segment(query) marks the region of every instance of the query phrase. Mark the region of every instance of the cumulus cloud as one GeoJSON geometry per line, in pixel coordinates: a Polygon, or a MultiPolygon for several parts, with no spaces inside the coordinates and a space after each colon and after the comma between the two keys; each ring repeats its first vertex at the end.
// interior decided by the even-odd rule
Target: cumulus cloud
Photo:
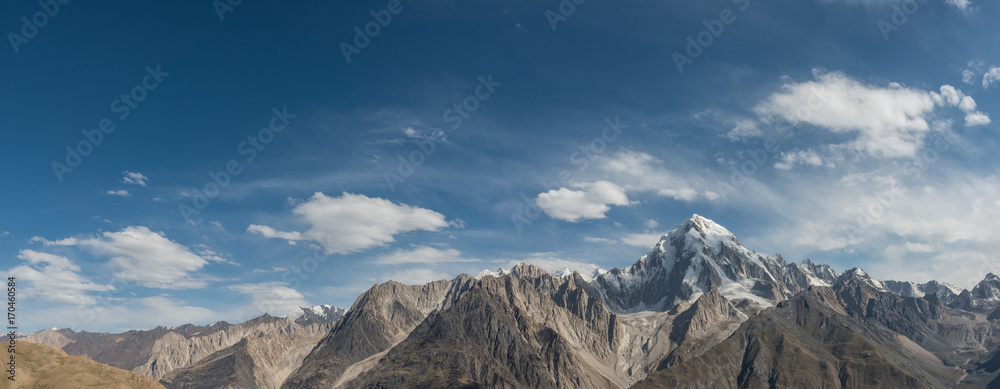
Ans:
{"type": "Polygon", "coordinates": [[[930,129],[926,118],[935,108],[934,102],[926,92],[892,85],[884,87],[865,85],[841,73],[814,71],[814,80],[796,83],[790,82],[782,86],[782,91],[773,94],[753,109],[766,121],[781,120],[794,124],[807,124],[823,128],[833,132],[857,134],[857,138],[850,144],[851,148],[873,156],[896,157],[907,157],[915,155],[924,135],[930,129]]]}
{"type": "Polygon", "coordinates": [[[989,117],[983,113],[976,110],[977,105],[973,98],[964,94],[961,90],[948,85],[940,86],[940,93],[932,92],[930,94],[935,104],[943,106],[956,106],[966,114],[965,120],[966,126],[988,125],[991,121],[989,117]]]}
{"type": "Polygon", "coordinates": [[[480,261],[479,259],[467,258],[463,257],[460,251],[455,249],[439,249],[420,245],[411,250],[398,250],[378,258],[373,262],[383,264],[431,263],[466,262],[476,262],[480,261]]]}
{"type": "Polygon", "coordinates": [[[123,171],[122,173],[123,175],[122,182],[128,184],[138,185],[144,187],[147,185],[148,177],[147,177],[140,173],[136,172],[123,171]]]}
{"type": "Polygon", "coordinates": [[[389,200],[344,192],[340,197],[333,197],[317,192],[307,201],[295,207],[292,212],[310,225],[309,229],[303,232],[283,232],[264,225],[249,225],[247,231],[271,238],[285,239],[291,242],[300,241],[311,241],[320,244],[328,254],[343,254],[356,252],[395,241],[395,235],[418,230],[437,231],[450,225],[442,214],[431,210],[404,204],[398,204],[389,200]]]}
{"type": "Polygon", "coordinates": [[[127,280],[135,281],[141,285],[152,288],[175,289],[203,288],[213,278],[195,274],[208,263],[207,259],[193,252],[185,246],[170,240],[161,232],[155,232],[144,226],[129,226],[118,232],[104,232],[101,237],[81,239],[69,238],[50,242],[37,236],[32,241],[41,241],[50,246],[78,246],[88,248],[100,255],[110,256],[109,264],[116,270],[115,276],[127,280]]]}
{"type": "Polygon", "coordinates": [[[550,217],[571,222],[576,222],[586,219],[602,219],[606,217],[605,213],[610,210],[611,205],[623,206],[630,205],[624,188],[607,181],[598,181],[591,183],[579,183],[570,185],[584,190],[572,190],[564,187],[557,190],[552,190],[538,195],[536,201],[539,207],[550,217]]]}
{"type": "Polygon", "coordinates": [[[116,196],[125,197],[129,197],[132,195],[126,190],[108,190],[107,194],[116,196]]]}
{"type": "Polygon", "coordinates": [[[932,129],[929,121],[936,107],[958,107],[965,113],[967,126],[981,125],[989,122],[989,118],[983,113],[975,110],[976,105],[973,99],[950,85],[941,86],[940,92],[926,92],[892,83],[886,86],[867,85],[838,72],[826,72],[814,70],[814,80],[802,82],[788,82],[782,86],[782,91],[773,94],[755,107],[755,111],[764,122],[783,121],[793,125],[806,124],[825,129],[834,133],[854,135],[854,139],[842,147],[873,157],[896,158],[913,157],[923,144],[926,134],[932,129]]]}
{"type": "Polygon", "coordinates": [[[25,296],[33,296],[43,300],[62,303],[91,305],[97,302],[97,298],[87,292],[115,291],[114,286],[95,284],[86,277],[80,274],[81,268],[66,257],[27,249],[19,251],[18,257],[26,263],[9,270],[9,274],[15,275],[18,279],[31,282],[31,286],[23,289],[25,296]]]}

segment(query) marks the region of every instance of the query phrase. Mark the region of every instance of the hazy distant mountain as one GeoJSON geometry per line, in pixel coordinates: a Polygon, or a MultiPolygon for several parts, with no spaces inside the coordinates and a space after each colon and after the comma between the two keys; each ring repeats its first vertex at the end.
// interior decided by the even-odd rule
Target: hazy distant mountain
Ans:
{"type": "MultiPolygon", "coordinates": [[[[320,306],[309,308],[301,308],[302,312],[288,317],[274,317],[267,314],[240,324],[220,322],[208,326],[184,325],[170,328],[158,327],[152,330],[140,331],[134,330],[119,334],[78,332],[67,329],[41,331],[24,338],[29,341],[58,346],[71,355],[83,356],[101,363],[142,374],[158,380],[173,370],[190,366],[219,351],[224,350],[246,339],[253,345],[261,341],[255,338],[279,339],[283,343],[268,348],[268,357],[254,356],[256,365],[255,377],[263,382],[277,381],[271,387],[277,386],[299,363],[313,346],[332,326],[333,322],[343,315],[344,310],[330,306],[320,306]],[[272,355],[275,349],[286,354],[278,356],[272,355]]],[[[185,378],[197,373],[188,370],[185,378]]]]}

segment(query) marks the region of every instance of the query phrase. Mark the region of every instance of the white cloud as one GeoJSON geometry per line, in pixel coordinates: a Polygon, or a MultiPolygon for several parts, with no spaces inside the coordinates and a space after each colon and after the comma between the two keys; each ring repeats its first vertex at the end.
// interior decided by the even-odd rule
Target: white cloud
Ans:
{"type": "Polygon", "coordinates": [[[31,286],[23,289],[25,297],[34,296],[44,300],[62,303],[77,304],[95,304],[98,300],[87,292],[116,290],[113,286],[95,284],[80,274],[80,267],[66,257],[32,250],[26,249],[19,252],[18,258],[23,260],[27,263],[12,269],[7,272],[22,280],[31,282],[31,286]]]}
{"type": "Polygon", "coordinates": [[[598,243],[614,243],[615,241],[611,239],[598,237],[593,237],[587,236],[583,238],[585,242],[598,243]]]}
{"type": "Polygon", "coordinates": [[[756,121],[750,120],[740,120],[734,128],[727,133],[728,138],[733,141],[755,137],[763,135],[763,132],[759,129],[756,121]]]}
{"type": "Polygon", "coordinates": [[[122,178],[122,182],[127,184],[131,184],[138,185],[144,187],[147,185],[148,177],[147,177],[140,173],[135,172],[123,171],[122,173],[124,177],[122,178]]]}
{"type": "Polygon", "coordinates": [[[106,194],[113,195],[123,197],[129,197],[132,195],[126,190],[109,190],[106,194]]]}
{"type": "Polygon", "coordinates": [[[992,85],[1000,82],[1000,67],[993,66],[985,73],[982,80],[982,84],[984,89],[988,88],[992,85]]]}
{"type": "Polygon", "coordinates": [[[991,123],[991,119],[983,113],[979,112],[975,112],[967,115],[965,119],[966,126],[973,126],[986,125],[991,123]]]}
{"type": "Polygon", "coordinates": [[[591,183],[580,183],[571,185],[585,190],[579,191],[563,188],[542,193],[538,195],[536,201],[539,207],[552,218],[573,222],[579,221],[583,219],[602,219],[606,217],[605,213],[610,210],[610,205],[626,206],[630,204],[624,188],[607,181],[599,181],[591,183]]]}
{"type": "Polygon", "coordinates": [[[328,254],[342,254],[356,252],[395,241],[395,235],[418,230],[437,231],[449,225],[442,214],[431,210],[404,204],[398,204],[382,198],[372,198],[345,192],[339,197],[330,197],[317,191],[309,200],[295,207],[292,212],[310,224],[310,228],[304,232],[283,232],[264,225],[250,225],[246,231],[260,234],[265,237],[284,239],[291,241],[311,241],[319,243],[328,254]]]}
{"type": "Polygon", "coordinates": [[[816,152],[812,150],[796,150],[798,151],[786,152],[782,152],[780,156],[781,160],[775,164],[775,168],[782,170],[789,170],[795,165],[800,164],[814,166],[822,166],[823,164],[822,160],[816,152]]]}
{"type": "Polygon", "coordinates": [[[964,83],[969,84],[971,85],[973,80],[976,76],[975,72],[969,69],[964,69],[962,72],[962,78],[964,83]]]}
{"type": "Polygon", "coordinates": [[[948,85],[943,85],[940,89],[940,93],[930,92],[931,96],[936,105],[949,106],[956,106],[966,113],[965,122],[967,126],[985,125],[990,123],[990,118],[982,112],[976,111],[977,104],[972,97],[965,95],[961,90],[948,85]]]}
{"type": "Polygon", "coordinates": [[[856,139],[849,146],[856,150],[873,156],[894,157],[906,157],[915,155],[924,135],[930,129],[926,118],[934,109],[934,102],[926,92],[895,86],[882,87],[866,85],[850,78],[842,73],[814,71],[815,80],[797,83],[786,83],[780,92],[775,93],[753,109],[766,121],[783,120],[795,125],[804,123],[824,128],[833,132],[858,134],[856,139]]]}
{"type": "Polygon", "coordinates": [[[622,243],[632,246],[649,249],[658,243],[663,234],[655,232],[648,232],[644,233],[636,233],[627,235],[621,239],[622,243]]]}
{"type": "Polygon", "coordinates": [[[971,5],[971,1],[969,0],[945,0],[947,4],[951,5],[964,12],[968,11],[971,5]]]}
{"type": "Polygon", "coordinates": [[[378,258],[373,262],[381,264],[397,264],[420,263],[437,263],[460,262],[477,262],[481,260],[477,259],[464,258],[459,250],[449,248],[443,250],[426,246],[418,246],[411,250],[398,250],[378,258]]]}
{"type": "MultiPolygon", "coordinates": [[[[792,243],[825,251],[850,248],[884,247],[889,239],[904,239],[911,244],[905,247],[914,253],[941,244],[968,245],[990,245],[995,241],[992,232],[1000,229],[1000,209],[996,205],[996,193],[1000,193],[1000,181],[995,177],[982,177],[960,172],[949,172],[936,178],[938,182],[932,187],[919,184],[907,186],[900,182],[880,183],[874,178],[864,182],[843,181],[816,185],[816,189],[797,188],[788,194],[789,198],[812,200],[799,203],[809,211],[799,209],[791,212],[809,214],[809,220],[786,230],[775,231],[775,239],[786,240],[791,237],[792,243]]],[[[787,205],[773,204],[775,208],[787,205]]],[[[778,201],[791,203],[788,199],[778,201]]]]}
{"type": "Polygon", "coordinates": [[[920,243],[907,242],[904,247],[908,251],[910,252],[929,253],[934,251],[934,247],[928,244],[920,243]]]}
{"type": "MultiPolygon", "coordinates": [[[[668,197],[680,201],[692,201],[702,198],[713,200],[719,197],[715,192],[704,189],[716,183],[706,183],[705,176],[692,171],[685,171],[683,175],[675,172],[667,167],[665,163],[649,154],[630,150],[625,150],[614,154],[597,158],[596,162],[602,171],[614,179],[616,183],[629,191],[651,191],[660,196],[668,197]]],[[[681,165],[671,164],[673,168],[681,165]]]]}
{"type": "Polygon", "coordinates": [[[676,200],[687,201],[691,201],[695,200],[698,196],[698,191],[694,190],[695,189],[684,187],[686,188],[674,189],[662,189],[656,192],[658,195],[672,198],[676,200]]]}
{"type": "Polygon", "coordinates": [[[299,232],[284,232],[278,231],[268,226],[252,224],[248,226],[247,231],[260,234],[268,238],[278,238],[293,241],[304,240],[303,234],[299,232]]]}
{"type": "Polygon", "coordinates": [[[193,246],[198,255],[207,260],[214,262],[225,263],[239,266],[240,265],[229,257],[228,259],[229,255],[217,252],[213,250],[208,246],[203,244],[198,244],[193,246]]]}
{"type": "Polygon", "coordinates": [[[420,285],[439,280],[446,280],[454,278],[447,273],[435,271],[431,269],[419,268],[415,269],[411,269],[399,270],[391,273],[383,274],[382,279],[387,281],[391,280],[409,285],[420,285]]]}
{"type": "Polygon", "coordinates": [[[929,122],[937,106],[947,107],[951,106],[960,108],[966,115],[966,126],[988,124],[989,118],[983,113],[975,110],[975,100],[950,85],[941,86],[940,93],[907,88],[895,83],[884,86],[866,85],[839,72],[825,72],[814,70],[814,80],[796,83],[787,81],[781,91],[773,94],[753,108],[763,122],[784,121],[793,125],[806,124],[822,128],[835,133],[855,135],[854,140],[842,145],[834,145],[834,149],[852,150],[867,156],[889,158],[913,157],[921,147],[926,134],[931,130],[929,122]]]}
{"type": "Polygon", "coordinates": [[[299,307],[306,307],[311,306],[301,293],[287,286],[289,284],[282,282],[265,282],[261,283],[247,283],[227,286],[227,289],[251,296],[253,310],[260,313],[267,312],[279,316],[289,313],[299,307]]]}
{"type": "Polygon", "coordinates": [[[127,280],[131,280],[149,288],[176,289],[203,288],[212,277],[203,276],[199,277],[194,274],[208,263],[206,259],[196,254],[186,247],[170,240],[161,233],[154,232],[143,226],[129,226],[118,232],[103,232],[102,237],[84,239],[68,238],[56,241],[48,241],[35,237],[47,245],[70,246],[82,246],[95,250],[98,254],[110,256],[109,264],[116,270],[115,276],[127,280]]]}

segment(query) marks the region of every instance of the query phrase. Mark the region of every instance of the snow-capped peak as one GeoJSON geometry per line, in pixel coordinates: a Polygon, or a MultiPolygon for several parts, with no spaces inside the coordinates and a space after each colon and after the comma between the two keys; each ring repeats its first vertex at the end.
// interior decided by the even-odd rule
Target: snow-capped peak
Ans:
{"type": "Polygon", "coordinates": [[[890,291],[883,283],[871,277],[863,270],[859,267],[854,267],[844,272],[844,274],[840,277],[845,278],[849,278],[861,280],[867,282],[876,288],[882,291],[890,291]]]}
{"type": "Polygon", "coordinates": [[[510,274],[510,271],[501,267],[494,271],[488,270],[490,269],[485,269],[472,278],[479,280],[486,276],[497,277],[501,277],[505,275],[510,274]]]}
{"type": "Polygon", "coordinates": [[[661,237],[656,246],[632,265],[623,269],[614,269],[596,278],[595,282],[608,291],[604,298],[613,300],[609,305],[624,312],[653,309],[669,309],[679,302],[692,302],[713,286],[725,297],[730,300],[745,299],[765,308],[790,295],[791,291],[784,284],[784,278],[777,277],[787,265],[779,255],[764,256],[745,248],[732,232],[711,220],[695,214],[661,237]],[[647,290],[664,290],[663,295],[646,293],[647,290]]]}
{"type": "Polygon", "coordinates": [[[717,248],[721,242],[730,242],[738,246],[743,246],[732,232],[711,220],[703,217],[697,214],[694,214],[679,225],[674,230],[663,236],[662,240],[675,237],[682,234],[695,240],[704,242],[706,246],[713,248],[717,248]]]}
{"type": "Polygon", "coordinates": [[[565,267],[563,268],[558,270],[553,273],[554,276],[561,278],[572,276],[573,272],[574,271],[568,268],[569,267],[565,267]]]}
{"type": "Polygon", "coordinates": [[[340,314],[346,313],[346,310],[337,307],[332,305],[316,305],[318,306],[306,307],[298,307],[282,317],[295,321],[300,319],[308,313],[310,313],[316,316],[327,316],[329,313],[340,314]]]}

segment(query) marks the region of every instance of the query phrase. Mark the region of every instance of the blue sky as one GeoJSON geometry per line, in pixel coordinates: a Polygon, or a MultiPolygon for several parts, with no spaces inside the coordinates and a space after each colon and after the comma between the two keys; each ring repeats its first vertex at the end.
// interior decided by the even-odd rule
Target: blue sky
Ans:
{"type": "Polygon", "coordinates": [[[416,1],[322,4],[191,2],[16,3],[1,21],[9,47],[0,51],[3,66],[4,200],[0,206],[0,256],[6,273],[19,277],[21,326],[114,331],[194,322],[241,321],[264,312],[282,315],[297,305],[333,304],[347,308],[370,285],[390,279],[415,284],[528,260],[552,270],[625,267],[647,251],[662,234],[695,212],[728,227],[750,248],[797,262],[808,257],[841,270],[858,265],[881,279],[942,280],[967,288],[998,267],[996,233],[1000,228],[996,109],[1000,100],[1000,34],[995,27],[1000,5],[982,0],[722,1],[689,4],[546,1],[416,1]]]}

